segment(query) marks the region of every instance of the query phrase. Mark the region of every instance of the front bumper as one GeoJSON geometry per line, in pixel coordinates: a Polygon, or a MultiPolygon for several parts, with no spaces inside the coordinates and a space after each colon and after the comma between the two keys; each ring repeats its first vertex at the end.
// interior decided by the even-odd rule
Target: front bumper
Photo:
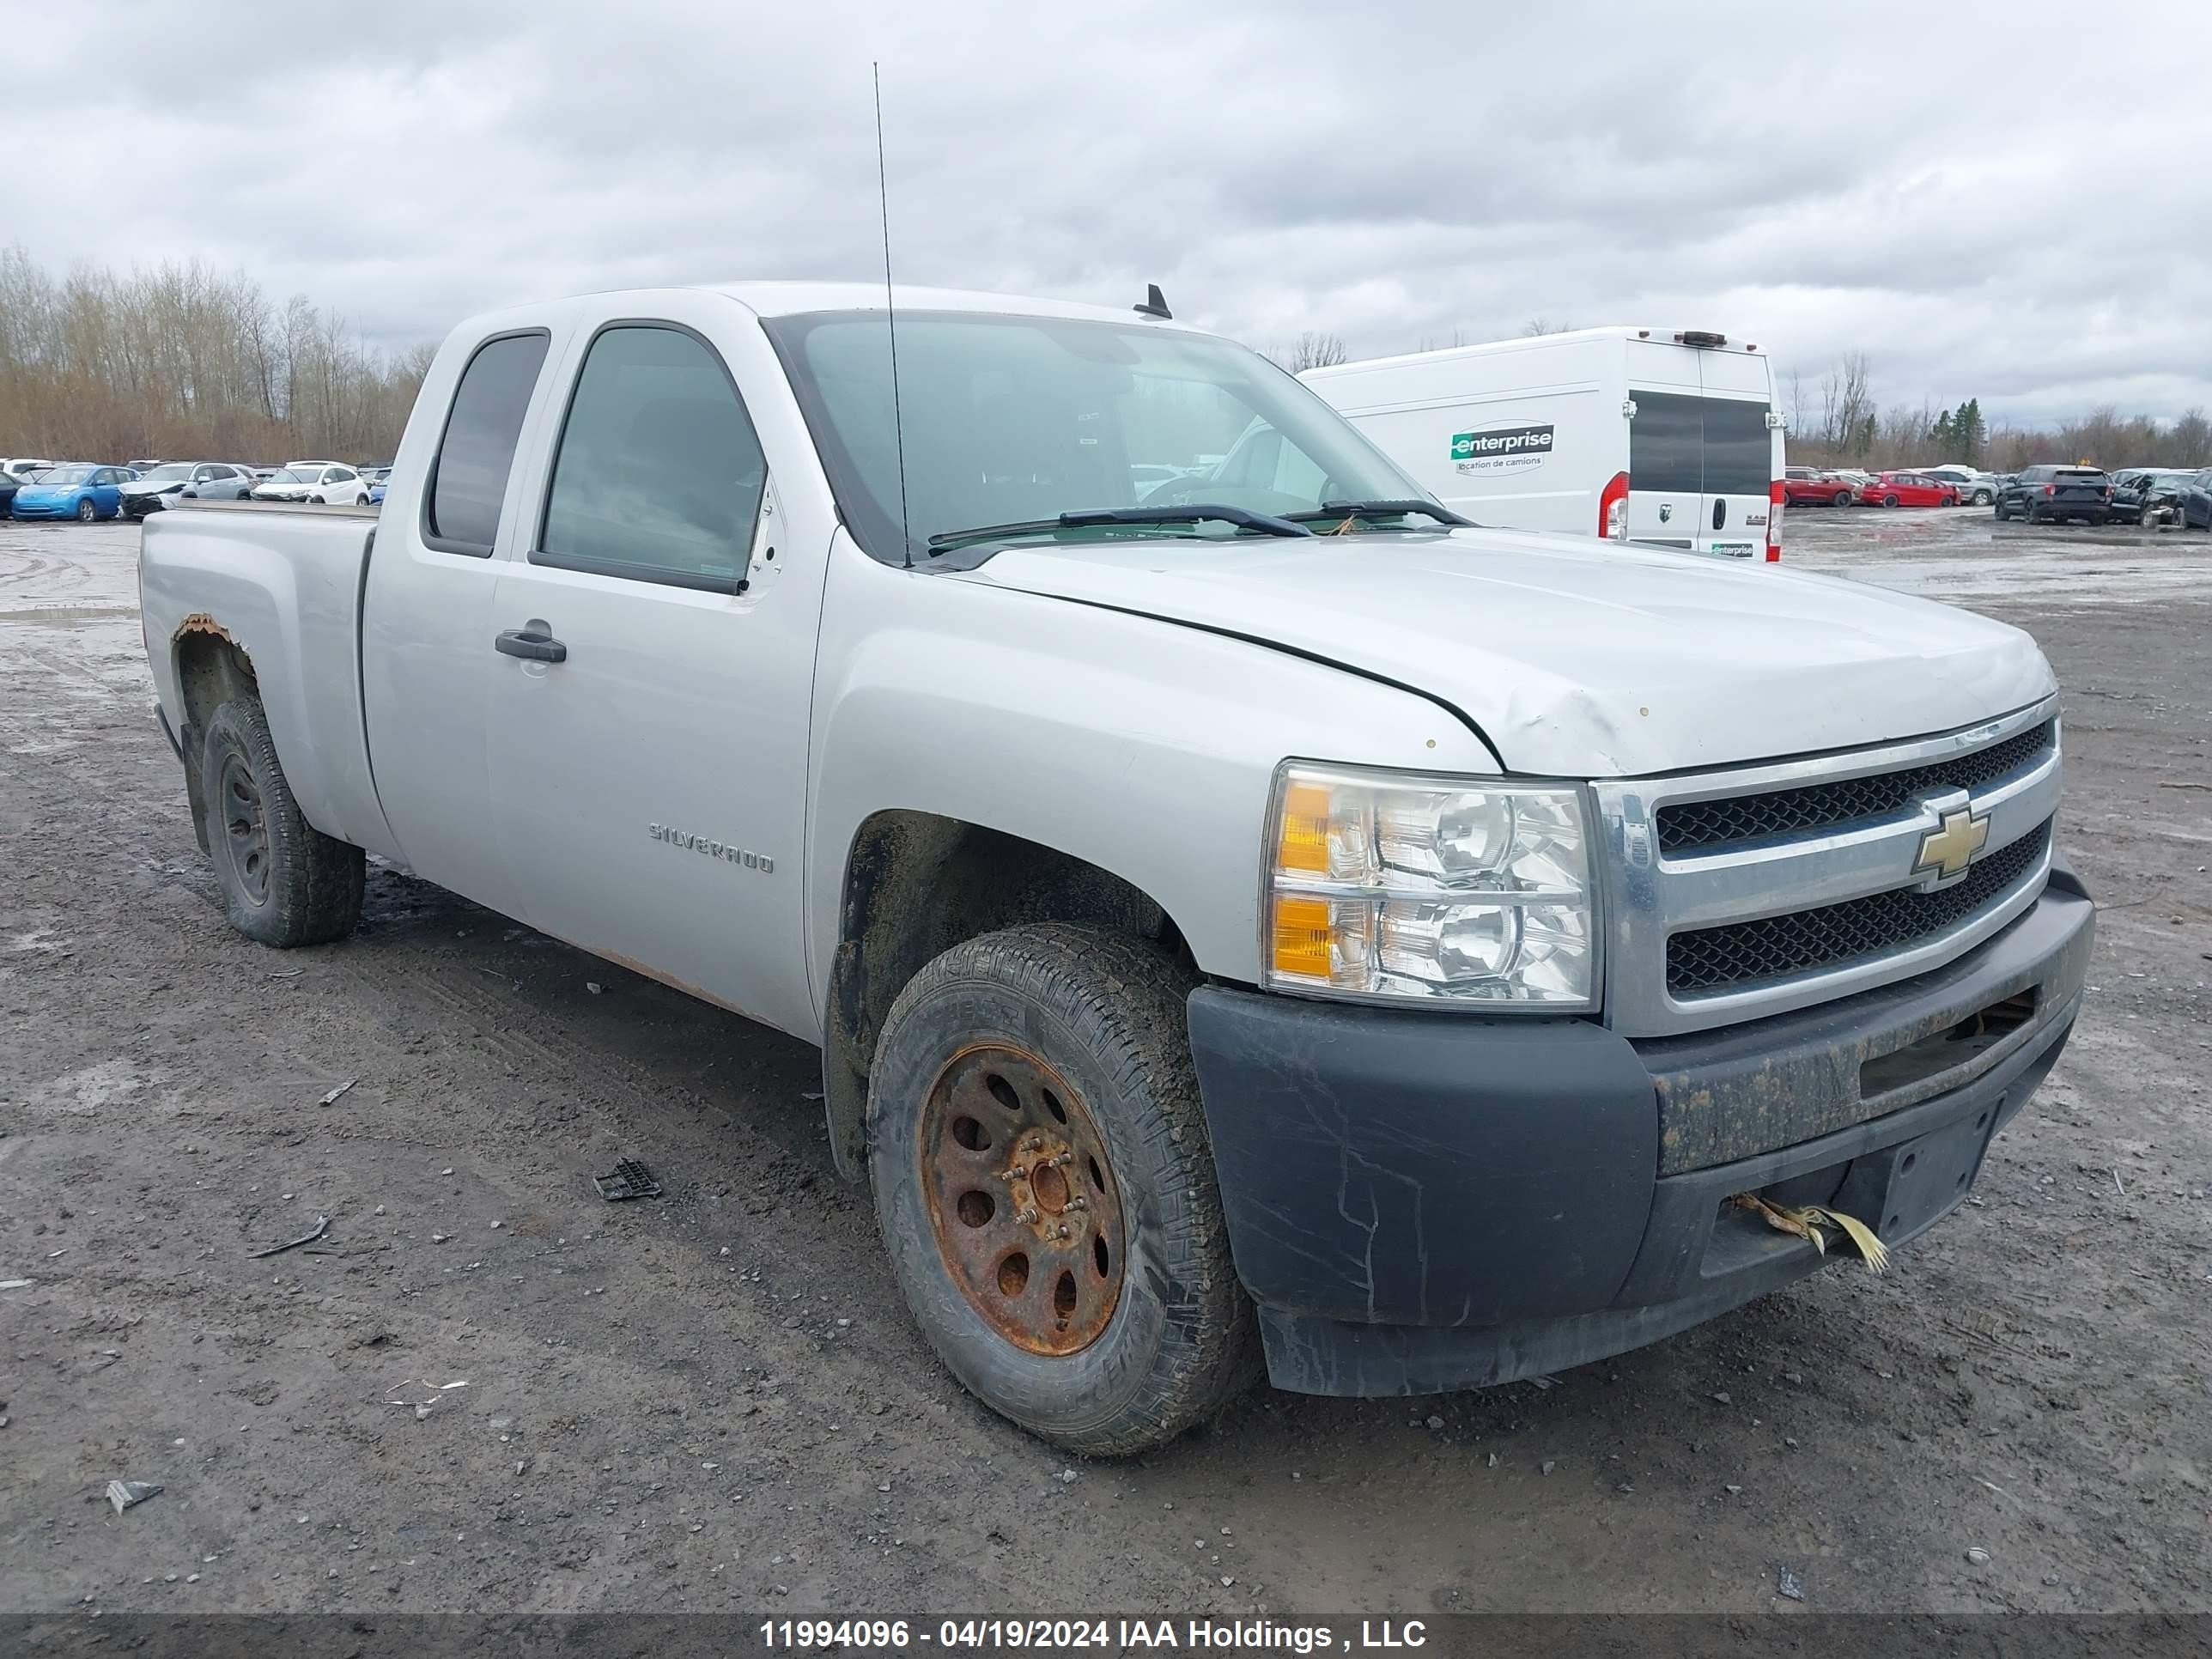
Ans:
{"type": "Polygon", "coordinates": [[[122,501],[120,510],[124,516],[135,520],[142,519],[170,506],[175,497],[149,494],[138,495],[126,495],[122,501]]]}
{"type": "Polygon", "coordinates": [[[2063,864],[2033,908],[1962,958],[1918,978],[1797,1012],[1686,1037],[1635,1043],[1589,1021],[1492,1019],[1382,1011],[1203,986],[1189,999],[1190,1030],[1236,1267],[1258,1306],[1271,1380],[1288,1390],[1341,1395],[1410,1395],[1500,1383],[1615,1354],[1681,1331],[1823,1266],[1813,1247],[1725,1205],[1732,1194],[1757,1191],[1785,1204],[1826,1203],[1869,1221],[1892,1246],[1913,1238],[1964,1201],[1989,1144],[2057,1060],[2078,1012],[2093,936],[2094,905],[2063,864]]]}

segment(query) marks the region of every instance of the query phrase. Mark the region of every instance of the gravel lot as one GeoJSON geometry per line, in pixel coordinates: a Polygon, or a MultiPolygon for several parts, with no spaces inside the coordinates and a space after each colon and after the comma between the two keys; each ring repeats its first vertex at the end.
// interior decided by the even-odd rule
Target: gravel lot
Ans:
{"type": "Polygon", "coordinates": [[[2212,1609],[2212,544],[2204,536],[1996,526],[1984,512],[1794,512],[1792,562],[1962,602],[2033,629],[2068,686],[2065,848],[2105,907],[2087,1012],[2059,1070],[1994,1150],[1976,1201],[1876,1279],[1845,1264],[1694,1333],[1535,1386],[1407,1403],[1323,1401],[1259,1391],[1218,1425],[1139,1464],[1075,1466],[971,1404],[910,1330],[879,1253],[869,1203],[830,1172],[811,1051],[412,880],[373,867],[364,930],[346,945],[280,956],[231,933],[186,820],[180,772],[154,724],[134,598],[135,527],[0,526],[0,1276],[33,1281],[0,1295],[0,1609],[430,1610],[1387,1613],[1489,1609],[1767,1611],[1786,1567],[1814,1610],[2212,1609]],[[669,1185],[665,1201],[607,1206],[587,1181],[623,1155],[646,1159],[669,1185]],[[118,1516],[101,1494],[112,1476],[164,1483],[163,1494],[118,1516]],[[323,1217],[319,1246],[255,1260],[323,1217]]]}

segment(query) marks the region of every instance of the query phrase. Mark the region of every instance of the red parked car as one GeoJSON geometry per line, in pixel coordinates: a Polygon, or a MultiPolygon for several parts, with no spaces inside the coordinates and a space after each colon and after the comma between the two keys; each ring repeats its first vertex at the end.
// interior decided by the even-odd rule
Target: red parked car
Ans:
{"type": "Polygon", "coordinates": [[[1832,471],[1793,466],[1786,468],[1783,486],[1786,505],[1849,507],[1854,500],[1854,485],[1851,480],[1832,471]]]}
{"type": "Polygon", "coordinates": [[[1861,505],[1890,507],[1947,507],[1958,505],[1960,496],[1957,485],[1948,481],[1909,471],[1883,471],[1859,490],[1857,499],[1861,505]]]}

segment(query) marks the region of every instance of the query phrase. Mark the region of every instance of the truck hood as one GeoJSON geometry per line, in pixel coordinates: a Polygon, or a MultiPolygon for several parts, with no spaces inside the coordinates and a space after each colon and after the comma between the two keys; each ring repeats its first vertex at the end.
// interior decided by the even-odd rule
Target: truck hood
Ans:
{"type": "Polygon", "coordinates": [[[1271,540],[1109,542],[1006,548],[962,578],[1036,594],[1098,605],[1255,639],[1417,688],[1464,713],[1510,771],[1576,777],[1628,776],[1760,761],[1939,733],[2011,711],[2051,692],[2055,677],[2033,640],[2020,629],[1954,608],[1840,579],[1578,538],[1481,529],[1271,540]]]}

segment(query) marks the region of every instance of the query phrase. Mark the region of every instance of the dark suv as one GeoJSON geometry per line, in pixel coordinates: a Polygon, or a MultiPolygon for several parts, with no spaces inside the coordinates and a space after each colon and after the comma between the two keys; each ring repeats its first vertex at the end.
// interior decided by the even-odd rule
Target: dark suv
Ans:
{"type": "Polygon", "coordinates": [[[2102,470],[2041,464],[2027,468],[2001,489],[1992,507],[1995,517],[2000,520],[2020,517],[2030,522],[2076,520],[2099,525],[2106,523],[2111,513],[2112,482],[2102,470]]]}

